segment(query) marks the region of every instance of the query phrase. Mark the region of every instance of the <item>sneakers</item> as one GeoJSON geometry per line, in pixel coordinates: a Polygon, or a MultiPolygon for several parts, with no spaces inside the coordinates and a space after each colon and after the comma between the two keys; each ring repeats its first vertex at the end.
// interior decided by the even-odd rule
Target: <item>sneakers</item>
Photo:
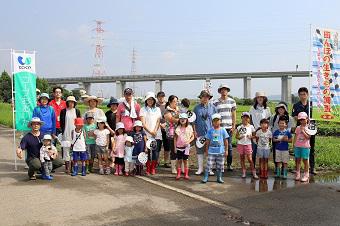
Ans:
{"type": "Polygon", "coordinates": [[[242,174],[241,178],[244,178],[242,179],[246,178],[246,169],[244,169],[242,170],[242,174]]]}
{"type": "Polygon", "coordinates": [[[300,171],[296,171],[295,177],[295,181],[300,181],[300,171]]]}
{"type": "Polygon", "coordinates": [[[309,178],[309,172],[305,172],[307,173],[304,173],[304,176],[301,178],[301,182],[308,182],[309,178]]]}
{"type": "Polygon", "coordinates": [[[102,175],[104,175],[104,169],[101,167],[99,170],[99,174],[102,175]]]}
{"type": "Polygon", "coordinates": [[[209,171],[209,175],[212,176],[214,176],[215,175],[213,171],[211,171],[213,170],[209,171]]]}
{"type": "Polygon", "coordinates": [[[45,175],[44,173],[42,176],[43,181],[44,180],[52,180],[53,178],[53,177],[45,175]]]}
{"type": "Polygon", "coordinates": [[[28,179],[32,180],[36,180],[36,175],[35,174],[28,179]]]}
{"type": "Polygon", "coordinates": [[[107,167],[105,173],[107,175],[108,175],[112,172],[111,171],[110,167],[107,167]]]}
{"type": "Polygon", "coordinates": [[[253,177],[253,179],[259,179],[259,178],[256,173],[256,171],[255,169],[252,173],[253,177]]]}
{"type": "Polygon", "coordinates": [[[233,171],[233,167],[231,165],[227,165],[227,171],[232,172],[233,171]]]}

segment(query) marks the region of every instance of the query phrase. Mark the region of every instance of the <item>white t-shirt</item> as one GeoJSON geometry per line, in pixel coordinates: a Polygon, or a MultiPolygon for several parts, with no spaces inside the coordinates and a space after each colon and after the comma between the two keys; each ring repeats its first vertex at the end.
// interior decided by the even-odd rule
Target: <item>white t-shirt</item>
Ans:
{"type": "Polygon", "coordinates": [[[252,121],[253,124],[255,129],[259,128],[260,126],[260,121],[265,118],[267,119],[271,116],[271,112],[269,107],[268,106],[265,110],[263,106],[257,106],[257,107],[255,110],[253,106],[250,109],[250,113],[252,121]]]}
{"type": "MultiPolygon", "coordinates": [[[[161,111],[159,107],[152,108],[148,107],[142,107],[140,111],[140,117],[143,117],[145,120],[145,124],[147,125],[148,129],[152,130],[156,127],[157,121],[157,120],[162,118],[162,116],[161,111]]],[[[158,128],[155,139],[162,139],[161,129],[159,128],[158,128]]],[[[148,139],[152,137],[151,134],[149,134],[145,129],[145,132],[147,136],[148,139]]]]}
{"type": "Polygon", "coordinates": [[[107,144],[107,135],[111,134],[109,133],[111,132],[107,129],[102,130],[96,129],[94,132],[94,133],[96,136],[96,145],[102,146],[106,146],[107,144]]]}
{"type": "Polygon", "coordinates": [[[245,126],[242,124],[238,126],[237,129],[238,132],[240,137],[244,136],[243,137],[243,138],[238,140],[236,144],[247,145],[251,144],[251,139],[246,136],[251,135],[252,135],[253,132],[255,132],[255,130],[254,126],[249,124],[250,125],[245,126]]]}
{"type": "Polygon", "coordinates": [[[73,139],[72,141],[73,147],[72,151],[79,152],[84,152],[86,151],[86,147],[84,134],[85,132],[83,130],[79,132],[76,132],[74,129],[73,134],[73,139]]]}
{"type": "Polygon", "coordinates": [[[262,129],[261,129],[256,132],[256,137],[258,137],[259,138],[257,144],[258,144],[258,148],[268,149],[270,148],[269,143],[269,139],[272,138],[272,134],[270,130],[268,128],[266,132],[263,132],[262,129]]]}

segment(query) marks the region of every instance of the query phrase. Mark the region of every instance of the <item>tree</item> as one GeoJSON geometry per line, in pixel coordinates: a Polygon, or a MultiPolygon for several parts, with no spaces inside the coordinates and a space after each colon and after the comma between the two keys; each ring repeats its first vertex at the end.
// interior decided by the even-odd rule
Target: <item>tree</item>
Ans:
{"type": "Polygon", "coordinates": [[[1,75],[0,80],[0,100],[7,103],[11,103],[12,97],[12,96],[11,77],[8,74],[5,70],[4,70],[1,75]]]}
{"type": "Polygon", "coordinates": [[[49,84],[48,84],[47,80],[46,80],[42,78],[37,77],[36,83],[36,87],[42,92],[40,93],[50,93],[52,90],[49,84]]]}

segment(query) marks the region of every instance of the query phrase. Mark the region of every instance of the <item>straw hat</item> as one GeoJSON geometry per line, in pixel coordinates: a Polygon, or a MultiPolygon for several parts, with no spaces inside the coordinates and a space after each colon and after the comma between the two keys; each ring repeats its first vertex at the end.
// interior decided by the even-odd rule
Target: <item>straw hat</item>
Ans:
{"type": "Polygon", "coordinates": [[[94,100],[96,100],[98,105],[99,105],[103,102],[103,98],[99,98],[93,95],[89,96],[84,100],[84,102],[87,106],[88,104],[89,106],[89,101],[94,100]]]}
{"type": "Polygon", "coordinates": [[[66,102],[72,101],[76,103],[77,103],[76,98],[73,96],[68,96],[66,100],[66,102]]]}
{"type": "Polygon", "coordinates": [[[256,91],[255,97],[265,97],[266,95],[267,94],[263,91],[258,91],[257,93],[256,91]]]}

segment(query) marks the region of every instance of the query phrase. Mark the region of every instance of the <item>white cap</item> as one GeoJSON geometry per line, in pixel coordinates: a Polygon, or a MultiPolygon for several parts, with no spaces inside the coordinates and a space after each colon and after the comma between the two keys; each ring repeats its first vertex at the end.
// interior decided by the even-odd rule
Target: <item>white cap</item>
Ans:
{"type": "Polygon", "coordinates": [[[152,98],[156,101],[155,95],[154,92],[147,92],[145,96],[144,102],[145,101],[150,98],[152,98]]]}
{"type": "Polygon", "coordinates": [[[140,120],[136,120],[134,123],[133,127],[140,126],[138,127],[143,127],[143,125],[141,121],[140,120]]]}
{"type": "Polygon", "coordinates": [[[46,134],[43,136],[43,140],[52,140],[52,138],[50,134],[46,134]]]}
{"type": "Polygon", "coordinates": [[[221,119],[221,115],[217,113],[216,113],[212,115],[212,120],[217,119],[221,119]]]}
{"type": "Polygon", "coordinates": [[[132,137],[131,136],[127,136],[125,140],[126,141],[133,143],[134,142],[132,137]]]}
{"type": "Polygon", "coordinates": [[[117,124],[116,122],[116,131],[119,129],[125,129],[125,127],[123,123],[122,122],[118,122],[117,124]]]}
{"type": "Polygon", "coordinates": [[[104,124],[106,121],[106,117],[101,117],[97,118],[96,122],[99,123],[103,122],[104,124]]]}
{"type": "Polygon", "coordinates": [[[180,113],[179,115],[179,119],[188,119],[188,114],[186,113],[180,113]]]}

